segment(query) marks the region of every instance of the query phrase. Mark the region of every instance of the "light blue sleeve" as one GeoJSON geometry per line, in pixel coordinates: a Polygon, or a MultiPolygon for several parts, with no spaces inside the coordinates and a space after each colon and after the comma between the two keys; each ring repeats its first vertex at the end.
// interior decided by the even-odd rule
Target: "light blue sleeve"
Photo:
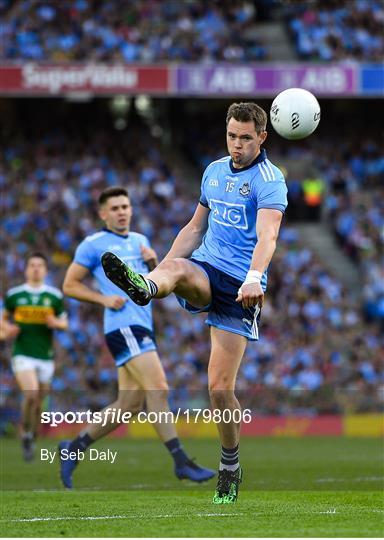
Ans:
{"type": "Polygon", "coordinates": [[[256,191],[256,198],[257,210],[263,208],[280,210],[283,214],[288,204],[287,197],[287,187],[283,177],[281,178],[283,179],[269,182],[260,182],[256,191]]]}
{"type": "Polygon", "coordinates": [[[84,239],[79,245],[76,250],[74,258],[74,262],[80,265],[85,267],[91,271],[100,264],[100,261],[95,250],[90,242],[84,239]]]}
{"type": "Polygon", "coordinates": [[[211,166],[211,165],[212,164],[208,165],[203,174],[201,185],[201,192],[199,202],[202,205],[207,208],[209,208],[209,206],[205,192],[205,186],[207,178],[208,172],[211,166]]]}

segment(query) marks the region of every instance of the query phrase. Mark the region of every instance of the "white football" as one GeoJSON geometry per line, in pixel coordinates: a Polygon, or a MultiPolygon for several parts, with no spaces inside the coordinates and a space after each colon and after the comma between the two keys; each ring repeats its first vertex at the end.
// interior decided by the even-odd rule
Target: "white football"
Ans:
{"type": "Polygon", "coordinates": [[[299,88],[290,88],[277,95],[272,104],[270,112],[270,119],[273,127],[278,134],[287,139],[294,140],[302,139],[308,136],[314,132],[318,125],[320,120],[320,106],[315,96],[309,91],[299,88]]]}

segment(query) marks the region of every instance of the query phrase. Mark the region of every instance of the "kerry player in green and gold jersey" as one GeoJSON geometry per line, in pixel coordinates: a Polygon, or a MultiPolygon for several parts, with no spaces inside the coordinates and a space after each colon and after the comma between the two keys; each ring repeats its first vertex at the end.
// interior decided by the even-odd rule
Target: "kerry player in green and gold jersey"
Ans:
{"type": "Polygon", "coordinates": [[[54,371],[53,348],[53,329],[65,330],[68,326],[67,316],[64,310],[62,293],[57,289],[46,284],[45,280],[48,268],[45,256],[39,253],[33,253],[27,260],[25,272],[26,282],[19,286],[10,289],[6,294],[0,339],[9,339],[14,338],[12,353],[12,368],[19,386],[23,394],[22,413],[22,443],[24,459],[28,461],[34,458],[34,442],[40,421],[41,404],[44,397],[48,392],[54,371]]]}

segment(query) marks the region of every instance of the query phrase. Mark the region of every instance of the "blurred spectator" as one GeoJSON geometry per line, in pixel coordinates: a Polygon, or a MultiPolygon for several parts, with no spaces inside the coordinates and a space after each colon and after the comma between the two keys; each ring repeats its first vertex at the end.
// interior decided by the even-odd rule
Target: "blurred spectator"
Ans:
{"type": "Polygon", "coordinates": [[[371,61],[378,62],[383,61],[384,39],[384,8],[381,0],[313,0],[304,2],[296,1],[284,3],[286,20],[290,31],[293,37],[298,55],[303,60],[341,61],[346,60],[371,61]]]}

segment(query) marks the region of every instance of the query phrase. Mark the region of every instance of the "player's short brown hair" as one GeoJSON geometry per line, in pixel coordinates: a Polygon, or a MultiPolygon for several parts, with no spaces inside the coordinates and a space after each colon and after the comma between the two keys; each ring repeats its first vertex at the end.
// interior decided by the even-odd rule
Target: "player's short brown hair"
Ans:
{"type": "Polygon", "coordinates": [[[240,102],[231,104],[228,110],[226,120],[226,124],[227,126],[231,118],[233,118],[240,122],[246,122],[253,121],[255,125],[255,129],[258,134],[266,130],[267,120],[267,115],[265,111],[261,107],[254,103],[250,102],[240,102]]]}
{"type": "Polygon", "coordinates": [[[39,252],[32,252],[32,253],[28,255],[26,260],[26,264],[33,258],[38,258],[44,261],[45,264],[48,268],[48,260],[46,256],[43,253],[39,252]]]}
{"type": "Polygon", "coordinates": [[[104,190],[103,190],[98,199],[98,203],[101,207],[109,198],[114,197],[121,196],[125,196],[129,198],[129,195],[127,189],[123,187],[119,186],[112,186],[114,187],[109,187],[104,190]]]}

